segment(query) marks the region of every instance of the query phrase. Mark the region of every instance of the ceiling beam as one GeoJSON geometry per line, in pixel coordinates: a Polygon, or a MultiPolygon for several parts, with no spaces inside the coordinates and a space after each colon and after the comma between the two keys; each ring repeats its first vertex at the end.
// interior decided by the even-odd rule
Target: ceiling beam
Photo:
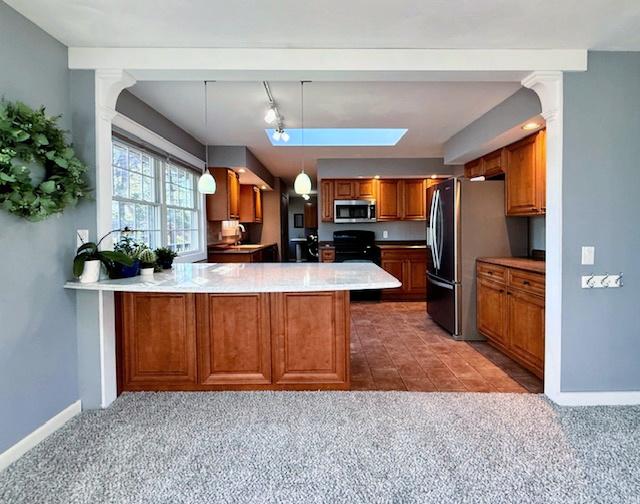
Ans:
{"type": "Polygon", "coordinates": [[[497,76],[495,80],[504,80],[505,75],[511,80],[523,72],[540,71],[585,71],[587,67],[587,50],[488,50],[396,49],[306,49],[146,48],[102,48],[70,47],[68,51],[69,69],[126,69],[139,78],[157,78],[161,74],[181,72],[188,75],[196,75],[200,78],[220,75],[235,79],[249,75],[254,78],[267,75],[272,79],[277,76],[298,77],[301,73],[347,80],[371,79],[372,75],[405,80],[434,80],[434,72],[440,80],[459,80],[467,80],[479,73],[489,80],[492,73],[497,76]]]}

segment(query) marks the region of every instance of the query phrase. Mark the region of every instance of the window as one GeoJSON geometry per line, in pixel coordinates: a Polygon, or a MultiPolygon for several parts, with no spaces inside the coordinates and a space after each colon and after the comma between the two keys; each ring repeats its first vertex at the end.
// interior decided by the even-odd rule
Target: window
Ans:
{"type": "MultiPolygon", "coordinates": [[[[114,139],[112,151],[113,186],[112,217],[114,229],[132,228],[136,239],[141,240],[152,248],[163,246],[171,248],[180,254],[190,253],[200,251],[200,200],[197,190],[197,175],[194,171],[175,164],[156,155],[118,140],[114,139]]],[[[113,240],[120,239],[117,233],[113,240]]]]}

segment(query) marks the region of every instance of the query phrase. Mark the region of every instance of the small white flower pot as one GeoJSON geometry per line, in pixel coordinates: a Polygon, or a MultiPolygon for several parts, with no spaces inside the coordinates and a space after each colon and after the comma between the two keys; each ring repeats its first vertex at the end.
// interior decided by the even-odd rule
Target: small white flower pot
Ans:
{"type": "Polygon", "coordinates": [[[80,283],[93,283],[98,281],[100,276],[101,260],[91,260],[85,262],[84,265],[83,271],[80,277],[80,283]]]}
{"type": "Polygon", "coordinates": [[[154,273],[154,268],[152,267],[150,268],[141,268],[140,271],[142,277],[145,278],[152,278],[154,273]]]}

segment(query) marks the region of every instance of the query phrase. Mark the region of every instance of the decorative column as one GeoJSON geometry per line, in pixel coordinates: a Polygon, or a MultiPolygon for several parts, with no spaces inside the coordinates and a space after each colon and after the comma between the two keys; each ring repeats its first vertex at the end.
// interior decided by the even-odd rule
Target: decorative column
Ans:
{"type": "Polygon", "coordinates": [[[562,228],[563,224],[562,207],[563,119],[563,72],[548,71],[544,72],[534,72],[522,80],[522,85],[536,92],[541,102],[543,116],[546,121],[546,277],[545,314],[545,351],[544,390],[546,395],[556,403],[562,403],[561,395],[562,289],[562,255],[563,251],[562,228]]]}
{"type": "MultiPolygon", "coordinates": [[[[83,409],[105,408],[117,397],[115,340],[115,313],[113,293],[99,292],[77,292],[77,320],[79,371],[79,388],[83,409]]],[[[115,69],[95,70],[95,135],[96,157],[96,177],[97,239],[111,231],[112,171],[111,157],[112,143],[112,121],[116,114],[115,108],[117,99],[122,90],[133,85],[136,80],[124,70],[115,69]]],[[[103,241],[102,246],[111,249],[112,241],[110,237],[103,241]]]]}

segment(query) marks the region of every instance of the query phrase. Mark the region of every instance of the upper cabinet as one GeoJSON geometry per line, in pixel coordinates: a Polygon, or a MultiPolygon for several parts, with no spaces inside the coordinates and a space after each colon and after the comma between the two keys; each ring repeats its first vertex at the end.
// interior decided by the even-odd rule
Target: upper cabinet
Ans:
{"type": "Polygon", "coordinates": [[[245,223],[258,223],[262,222],[262,192],[258,187],[250,185],[240,185],[239,221],[245,223]]]}
{"type": "Polygon", "coordinates": [[[364,179],[362,180],[356,180],[356,197],[359,199],[377,199],[377,183],[376,179],[364,179]]]}
{"type": "Polygon", "coordinates": [[[403,214],[403,210],[402,206],[403,202],[402,188],[401,185],[402,181],[398,179],[380,179],[378,182],[378,196],[376,209],[377,213],[376,219],[381,221],[400,220],[403,214]]]}
{"type": "Polygon", "coordinates": [[[506,183],[506,215],[522,216],[543,215],[546,210],[545,192],[546,188],[545,180],[546,176],[545,132],[542,131],[523,139],[505,148],[507,168],[506,183]]]}
{"type": "Polygon", "coordinates": [[[334,180],[334,200],[352,200],[356,198],[356,180],[334,180]]]}
{"type": "Polygon", "coordinates": [[[474,160],[465,164],[464,171],[466,179],[482,176],[490,178],[504,175],[506,188],[505,197],[505,211],[508,216],[531,216],[544,215],[546,211],[546,131],[543,129],[519,141],[474,160]]]}
{"type": "Polygon", "coordinates": [[[320,188],[321,208],[321,222],[333,222],[334,214],[334,198],[333,194],[334,186],[333,180],[327,179],[323,179],[320,184],[320,188]]]}
{"type": "Polygon", "coordinates": [[[240,216],[240,185],[238,175],[232,170],[225,168],[209,168],[210,171],[215,178],[217,186],[216,193],[207,195],[206,200],[207,219],[210,221],[239,220],[240,216]]]}
{"type": "Polygon", "coordinates": [[[404,202],[403,209],[403,220],[426,220],[426,194],[427,180],[423,179],[406,179],[402,181],[403,183],[403,198],[404,202]]]}

